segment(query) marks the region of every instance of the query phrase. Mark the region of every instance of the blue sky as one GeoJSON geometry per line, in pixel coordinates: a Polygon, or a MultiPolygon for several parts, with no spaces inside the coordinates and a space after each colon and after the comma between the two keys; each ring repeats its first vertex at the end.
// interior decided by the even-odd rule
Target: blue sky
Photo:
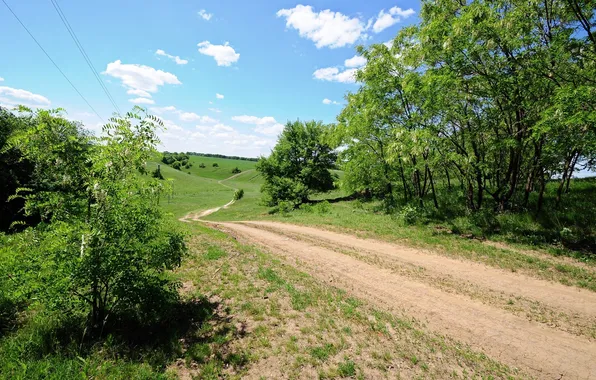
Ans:
{"type": "MultiPolygon", "coordinates": [[[[129,0],[92,2],[76,0],[56,0],[120,109],[128,110],[137,102],[164,120],[169,129],[161,133],[162,149],[254,156],[268,153],[275,142],[277,134],[287,120],[312,119],[333,122],[341,109],[345,92],[357,90],[352,74],[365,61],[355,56],[355,45],[387,42],[392,39],[401,27],[417,21],[420,3],[412,1],[311,1],[307,2],[275,1],[172,1],[129,0]]],[[[82,121],[89,129],[100,130],[101,122],[56,69],[4,5],[0,4],[0,50],[4,53],[0,65],[0,105],[24,104],[35,107],[65,107],[70,118],[82,121]]],[[[61,21],[50,0],[5,0],[105,121],[115,111],[61,21]]]]}

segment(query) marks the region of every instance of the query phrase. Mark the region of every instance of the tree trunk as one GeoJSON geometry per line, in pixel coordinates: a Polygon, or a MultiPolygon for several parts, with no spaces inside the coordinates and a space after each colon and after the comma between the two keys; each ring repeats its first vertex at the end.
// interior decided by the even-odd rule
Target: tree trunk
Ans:
{"type": "Polygon", "coordinates": [[[433,196],[433,200],[435,208],[438,209],[439,207],[436,196],[433,178],[430,170],[427,166],[428,175],[429,175],[430,184],[433,196]]]}
{"type": "Polygon", "coordinates": [[[543,172],[540,178],[540,189],[537,206],[537,213],[541,212],[543,205],[545,186],[546,188],[546,180],[544,174],[543,172]]]}

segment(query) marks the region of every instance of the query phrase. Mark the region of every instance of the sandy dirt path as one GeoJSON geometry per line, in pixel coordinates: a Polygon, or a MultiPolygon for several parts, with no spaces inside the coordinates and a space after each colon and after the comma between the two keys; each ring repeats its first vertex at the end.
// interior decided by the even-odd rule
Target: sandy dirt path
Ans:
{"type": "Polygon", "coordinates": [[[217,223],[220,227],[246,241],[265,247],[272,252],[286,258],[289,263],[298,267],[325,281],[331,281],[334,285],[390,311],[412,316],[421,321],[431,330],[463,342],[497,360],[542,379],[596,379],[596,343],[586,338],[551,328],[459,294],[449,293],[386,269],[319,245],[282,234],[282,231],[304,234],[316,239],[365,251],[374,251],[409,263],[445,273],[476,283],[516,294],[523,294],[574,312],[588,315],[594,311],[596,300],[593,293],[487,267],[480,264],[465,262],[387,243],[356,238],[352,236],[305,227],[266,222],[217,223]]]}
{"type": "MultiPolygon", "coordinates": [[[[231,201],[224,205],[210,209],[204,210],[200,212],[191,212],[178,220],[187,223],[193,221],[200,221],[200,219],[208,215],[215,213],[221,209],[226,209],[236,202],[233,198],[231,201]]],[[[218,180],[218,184],[233,190],[236,191],[237,189],[233,187],[223,183],[224,182],[235,178],[243,174],[248,173],[254,171],[254,169],[250,169],[245,171],[231,176],[222,180],[218,180]]]]}
{"type": "Polygon", "coordinates": [[[435,254],[431,251],[412,248],[371,239],[362,239],[350,235],[333,232],[310,227],[263,221],[264,222],[243,222],[249,225],[274,231],[295,233],[330,243],[334,245],[354,249],[364,253],[368,252],[378,254],[400,262],[413,265],[438,274],[447,275],[460,280],[473,283],[492,290],[505,293],[513,297],[517,295],[536,300],[548,305],[568,311],[572,314],[579,313],[588,318],[596,318],[596,293],[583,289],[566,286],[561,284],[538,279],[469,261],[455,259],[435,254]]]}

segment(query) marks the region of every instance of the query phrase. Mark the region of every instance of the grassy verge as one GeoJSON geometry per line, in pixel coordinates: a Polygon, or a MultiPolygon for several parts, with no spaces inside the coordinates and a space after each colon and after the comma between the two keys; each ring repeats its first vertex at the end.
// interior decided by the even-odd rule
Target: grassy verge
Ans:
{"type": "MultiPolygon", "coordinates": [[[[228,349],[248,363],[233,374],[255,378],[305,377],[316,378],[338,378],[342,377],[369,378],[396,376],[403,378],[464,378],[468,377],[505,378],[518,375],[510,369],[449,339],[427,332],[422,324],[405,316],[392,315],[373,308],[364,300],[353,298],[344,292],[317,280],[270,255],[255,248],[241,244],[224,234],[196,224],[188,226],[192,233],[190,259],[178,273],[187,300],[205,295],[210,299],[221,300],[221,306],[234,329],[228,349]]],[[[193,375],[201,374],[207,368],[220,376],[229,375],[229,360],[226,355],[217,354],[219,348],[210,342],[207,346],[189,346],[187,352],[209,352],[211,360],[201,363],[190,361],[175,370],[193,375]]]]}

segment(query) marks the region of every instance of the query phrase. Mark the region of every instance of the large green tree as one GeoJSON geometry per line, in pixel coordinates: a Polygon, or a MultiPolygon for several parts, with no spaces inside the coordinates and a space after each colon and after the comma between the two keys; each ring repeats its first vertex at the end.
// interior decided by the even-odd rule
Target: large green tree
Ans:
{"type": "Polygon", "coordinates": [[[265,184],[261,187],[264,195],[264,200],[267,205],[274,206],[283,201],[290,202],[297,205],[308,201],[308,196],[314,193],[328,191],[334,188],[334,177],[330,170],[334,168],[337,156],[332,147],[328,142],[330,127],[320,122],[310,121],[306,122],[296,121],[287,123],[269,157],[262,157],[257,164],[257,170],[264,176],[265,184]]]}

